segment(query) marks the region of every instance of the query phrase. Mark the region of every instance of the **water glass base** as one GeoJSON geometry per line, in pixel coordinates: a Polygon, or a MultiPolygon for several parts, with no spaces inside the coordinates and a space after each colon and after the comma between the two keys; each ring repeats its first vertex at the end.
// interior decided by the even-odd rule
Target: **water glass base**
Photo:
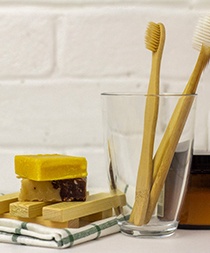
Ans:
{"type": "Polygon", "coordinates": [[[140,238],[161,238],[168,237],[174,234],[178,226],[178,222],[165,222],[153,219],[148,224],[141,226],[136,226],[126,221],[119,221],[118,223],[120,227],[121,233],[128,236],[140,238]]]}

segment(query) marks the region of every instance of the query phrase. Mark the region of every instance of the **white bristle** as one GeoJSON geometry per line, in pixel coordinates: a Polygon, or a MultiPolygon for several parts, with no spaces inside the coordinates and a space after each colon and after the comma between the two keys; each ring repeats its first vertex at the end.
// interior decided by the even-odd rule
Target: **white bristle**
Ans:
{"type": "Polygon", "coordinates": [[[208,15],[200,18],[196,27],[193,39],[193,47],[198,50],[200,50],[202,45],[204,45],[210,47],[210,15],[208,15]]]}

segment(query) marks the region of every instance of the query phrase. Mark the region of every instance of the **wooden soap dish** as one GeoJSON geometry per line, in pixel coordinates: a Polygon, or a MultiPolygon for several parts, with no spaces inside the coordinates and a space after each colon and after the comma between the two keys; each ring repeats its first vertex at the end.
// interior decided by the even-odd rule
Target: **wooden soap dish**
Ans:
{"type": "Polygon", "coordinates": [[[19,193],[5,194],[7,195],[0,196],[0,218],[7,218],[19,220],[26,222],[31,222],[50,227],[59,228],[76,228],[81,227],[95,221],[99,220],[113,216],[113,210],[119,207],[123,207],[126,203],[125,195],[119,191],[115,193],[99,193],[91,195],[88,195],[86,202],[61,202],[57,203],[37,202],[19,202],[18,197],[19,193]]]}

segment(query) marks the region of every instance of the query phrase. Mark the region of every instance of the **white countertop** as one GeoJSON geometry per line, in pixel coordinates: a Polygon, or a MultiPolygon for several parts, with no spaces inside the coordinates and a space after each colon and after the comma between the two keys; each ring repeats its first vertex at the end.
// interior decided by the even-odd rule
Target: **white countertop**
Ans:
{"type": "Polygon", "coordinates": [[[72,248],[62,249],[56,249],[44,248],[25,246],[0,243],[0,252],[15,253],[45,253],[62,252],[83,253],[81,252],[90,253],[96,252],[105,253],[109,252],[120,253],[138,252],[141,253],[178,253],[188,253],[186,252],[195,253],[210,253],[210,230],[184,230],[178,229],[176,233],[172,236],[167,238],[157,239],[140,239],[128,237],[119,233],[105,237],[100,238],[96,240],[73,246],[72,248]]]}

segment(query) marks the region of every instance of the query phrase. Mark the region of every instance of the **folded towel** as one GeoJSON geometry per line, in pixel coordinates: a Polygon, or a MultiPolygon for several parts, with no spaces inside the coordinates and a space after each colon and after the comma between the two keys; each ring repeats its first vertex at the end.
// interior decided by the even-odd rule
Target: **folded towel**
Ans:
{"type": "MultiPolygon", "coordinates": [[[[0,242],[28,245],[33,246],[37,246],[55,248],[67,248],[77,244],[83,243],[92,240],[105,236],[116,233],[120,231],[118,224],[119,217],[113,217],[101,220],[100,220],[80,228],[71,228],[61,229],[51,228],[36,224],[32,223],[28,223],[10,219],[0,218],[0,242]]],[[[123,220],[129,218],[125,216],[121,216],[120,219],[123,220]]]]}

